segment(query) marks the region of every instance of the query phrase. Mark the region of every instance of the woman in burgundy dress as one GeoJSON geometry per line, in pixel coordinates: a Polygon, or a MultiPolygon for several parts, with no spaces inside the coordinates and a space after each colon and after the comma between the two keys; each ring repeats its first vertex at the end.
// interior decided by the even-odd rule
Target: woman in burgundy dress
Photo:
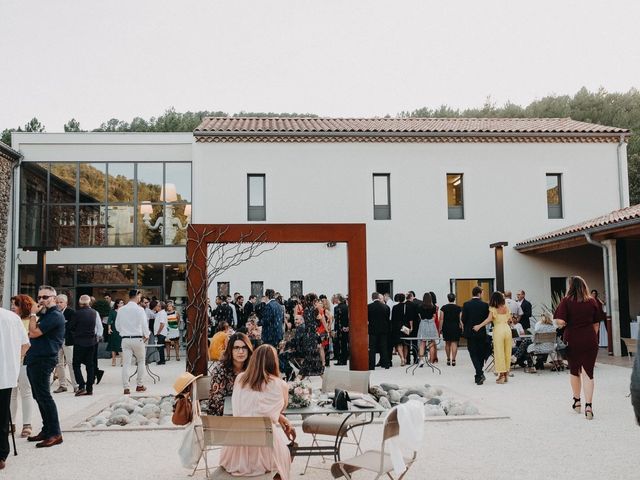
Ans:
{"type": "Polygon", "coordinates": [[[588,287],[580,276],[570,277],[568,292],[557,307],[554,317],[560,327],[566,326],[564,333],[564,340],[568,346],[567,351],[570,373],[570,380],[573,393],[573,409],[580,414],[581,408],[580,393],[584,389],[585,401],[585,415],[590,421],[593,417],[592,402],[594,387],[593,372],[598,350],[598,341],[597,330],[601,315],[601,308],[595,300],[590,296],[588,287]]]}

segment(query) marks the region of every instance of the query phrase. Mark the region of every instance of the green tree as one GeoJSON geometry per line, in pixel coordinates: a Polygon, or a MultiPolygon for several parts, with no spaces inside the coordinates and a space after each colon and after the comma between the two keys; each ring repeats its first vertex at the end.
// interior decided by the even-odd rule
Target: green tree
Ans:
{"type": "Polygon", "coordinates": [[[80,128],[80,123],[74,118],[73,118],[67,122],[64,126],[64,131],[67,132],[83,132],[85,131],[80,128]]]}
{"type": "Polygon", "coordinates": [[[34,132],[38,133],[46,131],[45,130],[45,126],[35,117],[33,117],[26,125],[25,123],[24,130],[26,132],[34,132]]]}

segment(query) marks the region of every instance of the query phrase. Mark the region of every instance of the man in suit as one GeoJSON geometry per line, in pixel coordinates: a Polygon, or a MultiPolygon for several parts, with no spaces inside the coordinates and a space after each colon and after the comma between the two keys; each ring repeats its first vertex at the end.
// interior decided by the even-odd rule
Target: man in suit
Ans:
{"type": "Polygon", "coordinates": [[[334,365],[346,365],[349,354],[349,319],[348,308],[345,297],[339,293],[334,296],[335,307],[334,310],[334,319],[336,335],[336,340],[334,343],[334,353],[337,349],[337,361],[334,365]]]}
{"type": "Polygon", "coordinates": [[[369,370],[374,370],[376,365],[376,353],[380,353],[380,365],[387,370],[391,365],[390,357],[388,359],[388,338],[390,330],[390,308],[382,302],[382,295],[375,291],[372,295],[372,302],[368,306],[369,353],[369,370]]]}
{"type": "MultiPolygon", "coordinates": [[[[411,326],[411,331],[409,335],[411,337],[417,337],[418,330],[420,321],[418,313],[418,309],[422,302],[422,301],[416,298],[414,291],[408,291],[406,297],[406,317],[411,326]]],[[[417,364],[419,361],[418,349],[416,340],[411,341],[412,346],[407,353],[407,363],[411,363],[411,357],[413,352],[413,363],[417,364]]]]}
{"type": "Polygon", "coordinates": [[[532,316],[532,304],[525,298],[525,294],[524,290],[520,290],[517,294],[517,298],[523,313],[520,319],[520,323],[525,331],[525,332],[531,327],[530,323],[530,319],[532,316]]]}
{"type": "Polygon", "coordinates": [[[482,301],[481,296],[483,291],[481,287],[475,286],[472,291],[473,298],[463,304],[461,318],[463,325],[463,336],[467,339],[468,349],[471,359],[475,369],[475,381],[477,385],[482,385],[485,380],[483,369],[487,351],[487,336],[486,329],[482,328],[477,332],[473,331],[473,327],[483,322],[487,317],[489,313],[489,306],[486,302],[482,301]]]}
{"type": "Polygon", "coordinates": [[[59,352],[58,357],[58,363],[55,369],[55,376],[58,378],[59,386],[53,393],[67,392],[69,383],[75,392],[77,389],[77,384],[74,373],[72,364],[73,358],[73,325],[72,321],[75,315],[75,311],[68,307],[68,297],[64,294],[59,294],[56,298],[56,304],[63,315],[65,320],[65,336],[64,343],[59,352]],[[69,379],[67,379],[66,370],[67,365],[69,370],[69,379]]]}

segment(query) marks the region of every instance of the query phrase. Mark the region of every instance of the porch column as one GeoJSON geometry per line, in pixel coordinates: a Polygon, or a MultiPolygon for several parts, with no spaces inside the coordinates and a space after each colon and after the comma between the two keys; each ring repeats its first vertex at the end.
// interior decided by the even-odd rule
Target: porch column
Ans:
{"type": "Polygon", "coordinates": [[[609,275],[608,282],[610,291],[607,292],[606,301],[609,303],[611,315],[611,335],[613,346],[613,352],[614,356],[621,356],[620,319],[619,292],[618,283],[617,252],[615,239],[608,239],[602,241],[609,251],[609,256],[608,269],[609,275]]]}

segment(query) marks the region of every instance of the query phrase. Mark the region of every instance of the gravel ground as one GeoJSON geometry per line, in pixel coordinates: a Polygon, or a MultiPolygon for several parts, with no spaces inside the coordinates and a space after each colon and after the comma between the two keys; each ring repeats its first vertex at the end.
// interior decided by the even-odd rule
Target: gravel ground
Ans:
{"type": "MultiPolygon", "coordinates": [[[[519,369],[506,385],[496,385],[491,374],[484,386],[475,386],[467,352],[462,350],[456,367],[441,366],[443,375],[434,375],[428,368],[418,369],[414,377],[398,367],[372,372],[372,383],[391,382],[407,386],[427,383],[441,386],[452,395],[471,399],[480,409],[480,413],[506,417],[501,419],[466,421],[426,422],[424,442],[420,448],[417,462],[405,479],[501,479],[536,480],[545,478],[584,479],[606,478],[613,479],[637,478],[637,467],[632,461],[639,445],[640,429],[634,421],[628,393],[630,368],[598,364],[596,370],[595,419],[590,422],[572,411],[568,373],[543,372],[536,374],[525,374],[519,369]]],[[[181,430],[66,432],[63,445],[37,450],[23,439],[17,439],[19,456],[7,458],[7,468],[0,472],[0,478],[21,479],[74,480],[89,475],[96,479],[122,478],[185,479],[189,472],[181,467],[176,453],[181,437],[181,430]]],[[[93,397],[74,397],[71,392],[55,395],[64,429],[72,427],[81,411],[99,411],[109,399],[121,394],[120,367],[111,367],[109,360],[101,360],[101,367],[107,372],[93,397]]],[[[184,363],[173,360],[166,365],[151,367],[162,376],[159,384],[147,383],[149,394],[170,394],[173,381],[184,368],[184,363]]],[[[323,464],[321,458],[313,458],[305,478],[331,478],[328,461],[323,464]]],[[[368,426],[362,444],[367,448],[376,448],[381,438],[381,424],[368,426]]],[[[304,470],[304,459],[298,458],[292,463],[292,479],[304,470]]],[[[36,409],[34,424],[37,433],[39,416],[36,409]]],[[[299,443],[303,444],[310,439],[299,434],[299,443]]],[[[355,478],[374,478],[364,472],[355,478]]],[[[349,456],[348,446],[342,456],[349,456]]],[[[202,471],[195,478],[205,478],[202,471]]],[[[21,426],[20,413],[16,422],[21,426]]]]}

